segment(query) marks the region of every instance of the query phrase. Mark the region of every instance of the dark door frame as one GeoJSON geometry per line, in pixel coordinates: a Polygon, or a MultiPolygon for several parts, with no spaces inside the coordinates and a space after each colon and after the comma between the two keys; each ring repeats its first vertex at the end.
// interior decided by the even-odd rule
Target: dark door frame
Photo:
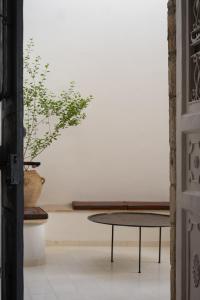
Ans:
{"type": "Polygon", "coordinates": [[[1,181],[2,197],[1,214],[2,218],[1,223],[1,230],[2,234],[1,239],[2,259],[1,257],[2,269],[2,277],[1,300],[23,300],[23,217],[24,213],[23,196],[23,0],[0,0],[0,70],[0,100],[2,104],[2,118],[1,122],[2,138],[2,143],[0,151],[1,181]]]}

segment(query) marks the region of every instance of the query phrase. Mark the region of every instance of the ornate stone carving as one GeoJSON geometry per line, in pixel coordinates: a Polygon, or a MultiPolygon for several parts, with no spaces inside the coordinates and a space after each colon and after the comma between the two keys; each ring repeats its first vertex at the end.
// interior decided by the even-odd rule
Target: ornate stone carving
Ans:
{"type": "Polygon", "coordinates": [[[200,161],[199,156],[195,156],[194,161],[194,166],[197,170],[199,167],[199,165],[200,161]]]}
{"type": "Polygon", "coordinates": [[[188,151],[187,149],[188,155],[188,165],[187,170],[188,168],[187,174],[189,187],[192,187],[193,189],[198,188],[199,191],[200,187],[200,135],[196,134],[192,134],[194,135],[189,136],[188,141],[188,147],[187,145],[188,151]]]}
{"type": "Polygon", "coordinates": [[[193,70],[192,78],[193,78],[191,98],[190,98],[189,102],[196,102],[200,101],[200,52],[198,52],[193,55],[192,54],[193,70]]]}
{"type": "Polygon", "coordinates": [[[189,218],[187,224],[187,230],[188,232],[192,231],[193,227],[193,222],[192,224],[191,218],[189,218]]]}
{"type": "Polygon", "coordinates": [[[193,5],[192,14],[193,12],[192,18],[193,20],[193,24],[191,34],[191,39],[192,45],[196,45],[196,44],[200,43],[200,0],[194,0],[193,5]]]}
{"type": "MultiPolygon", "coordinates": [[[[190,74],[189,95],[188,104],[192,105],[190,104],[200,103],[200,53],[199,49],[200,39],[200,0],[191,0],[193,1],[188,1],[191,6],[189,10],[189,14],[190,32],[191,36],[190,47],[189,52],[191,57],[189,69],[190,74]]],[[[191,107],[189,108],[192,109],[191,107]]],[[[195,109],[194,107],[193,110],[195,109]]]]}
{"type": "Polygon", "coordinates": [[[200,284],[200,264],[199,255],[197,254],[195,254],[193,258],[193,266],[192,271],[194,284],[195,288],[198,288],[200,284]]]}
{"type": "Polygon", "coordinates": [[[188,210],[184,212],[185,222],[186,220],[186,226],[185,228],[187,233],[186,234],[186,265],[184,271],[185,273],[186,271],[186,277],[185,277],[187,284],[188,290],[188,295],[186,298],[187,300],[192,299],[200,299],[193,296],[199,294],[199,290],[196,289],[200,287],[200,245],[198,241],[199,241],[200,235],[200,215],[192,212],[193,211],[188,210]]]}

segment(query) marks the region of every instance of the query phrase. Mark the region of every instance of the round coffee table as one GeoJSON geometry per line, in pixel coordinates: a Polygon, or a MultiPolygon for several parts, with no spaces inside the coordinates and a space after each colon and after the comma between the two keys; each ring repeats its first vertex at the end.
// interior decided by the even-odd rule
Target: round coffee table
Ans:
{"type": "Polygon", "coordinates": [[[114,262],[113,257],[114,235],[114,227],[117,226],[138,227],[139,231],[139,273],[141,273],[141,241],[142,227],[158,227],[159,229],[159,256],[158,263],[162,262],[161,261],[161,243],[162,227],[170,227],[170,220],[169,215],[160,214],[152,213],[137,213],[129,212],[131,213],[123,212],[116,212],[114,213],[104,213],[92,215],[88,217],[89,220],[93,222],[103,224],[110,225],[112,226],[111,247],[111,262],[114,262]]]}

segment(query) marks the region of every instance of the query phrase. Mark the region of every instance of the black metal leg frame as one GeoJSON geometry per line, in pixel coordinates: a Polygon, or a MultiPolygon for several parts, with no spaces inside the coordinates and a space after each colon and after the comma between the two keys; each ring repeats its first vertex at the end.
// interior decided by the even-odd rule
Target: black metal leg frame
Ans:
{"type": "MultiPolygon", "coordinates": [[[[138,227],[139,231],[139,268],[138,273],[141,273],[141,247],[142,231],[142,227],[138,227]]],[[[114,261],[113,251],[114,247],[114,225],[112,225],[111,243],[111,263],[115,262],[114,261]]],[[[162,231],[162,227],[159,227],[159,256],[158,263],[161,263],[161,247],[162,231]]]]}
{"type": "Polygon", "coordinates": [[[162,231],[162,227],[159,227],[159,258],[158,263],[161,263],[161,245],[162,231]]]}
{"type": "Polygon", "coordinates": [[[114,240],[114,225],[112,225],[112,231],[111,244],[111,264],[114,260],[113,259],[113,254],[114,240]]]}
{"type": "Polygon", "coordinates": [[[139,227],[139,269],[138,273],[141,273],[141,227],[139,227]]]}

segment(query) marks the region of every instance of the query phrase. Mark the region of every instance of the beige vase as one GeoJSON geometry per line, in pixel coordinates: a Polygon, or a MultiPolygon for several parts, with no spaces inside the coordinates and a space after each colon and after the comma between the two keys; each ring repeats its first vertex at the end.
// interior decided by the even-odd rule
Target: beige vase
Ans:
{"type": "Polygon", "coordinates": [[[33,170],[28,170],[24,171],[24,206],[27,207],[35,207],[38,200],[40,196],[42,189],[43,184],[45,183],[45,179],[38,174],[37,171],[33,170]]]}

